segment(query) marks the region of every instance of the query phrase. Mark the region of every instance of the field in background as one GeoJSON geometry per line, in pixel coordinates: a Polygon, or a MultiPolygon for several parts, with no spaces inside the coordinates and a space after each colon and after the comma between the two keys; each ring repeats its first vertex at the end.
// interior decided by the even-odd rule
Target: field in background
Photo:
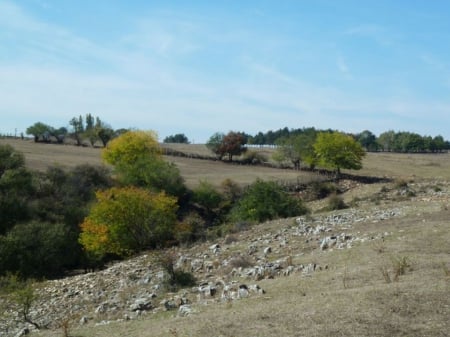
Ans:
{"type": "MultiPolygon", "coordinates": [[[[249,184],[257,178],[289,182],[304,182],[319,179],[316,174],[308,172],[300,172],[287,169],[277,169],[258,166],[248,166],[225,163],[216,161],[193,159],[186,157],[167,156],[166,159],[176,164],[189,187],[194,187],[200,180],[206,180],[217,186],[225,179],[229,178],[241,184],[249,184]]],[[[446,153],[440,154],[409,154],[387,153],[368,153],[363,162],[363,169],[359,171],[342,171],[349,173],[370,176],[400,178],[408,180],[415,179],[443,179],[450,180],[450,154],[446,153]]],[[[57,165],[67,168],[86,163],[97,165],[101,165],[100,149],[62,145],[36,143],[28,140],[0,139],[0,144],[9,143],[19,151],[25,154],[27,166],[32,169],[39,170],[44,170],[51,165],[57,165]]],[[[205,156],[211,156],[210,151],[203,144],[163,144],[164,147],[168,147],[174,150],[190,154],[205,156]]],[[[274,149],[268,148],[251,148],[251,150],[264,154],[269,160],[274,149]]]]}

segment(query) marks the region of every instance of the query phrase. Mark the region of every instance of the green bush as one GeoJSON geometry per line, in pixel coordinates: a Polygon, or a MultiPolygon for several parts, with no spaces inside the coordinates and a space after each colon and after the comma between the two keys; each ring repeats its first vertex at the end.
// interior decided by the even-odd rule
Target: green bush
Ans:
{"type": "Polygon", "coordinates": [[[6,236],[0,237],[0,273],[4,275],[8,272],[13,273],[18,273],[21,277],[26,278],[32,277],[36,278],[49,277],[54,277],[62,275],[67,268],[74,266],[81,251],[77,242],[77,233],[73,233],[68,227],[63,224],[57,223],[54,224],[33,222],[32,223],[16,225],[6,236]]]}
{"type": "Polygon", "coordinates": [[[252,184],[248,188],[244,193],[242,197],[233,208],[231,214],[231,219],[235,221],[245,220],[262,222],[263,221],[279,218],[301,215],[308,213],[308,210],[300,199],[291,196],[280,186],[275,182],[268,182],[259,179],[252,184]]]}

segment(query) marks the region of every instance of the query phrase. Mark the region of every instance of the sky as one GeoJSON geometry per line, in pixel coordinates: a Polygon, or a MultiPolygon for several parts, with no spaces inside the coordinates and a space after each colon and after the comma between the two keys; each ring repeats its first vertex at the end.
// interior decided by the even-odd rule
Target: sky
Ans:
{"type": "Polygon", "coordinates": [[[377,135],[388,130],[407,131],[450,139],[450,1],[442,0],[245,0],[190,1],[100,0],[0,0],[0,134],[19,134],[38,121],[57,128],[67,126],[73,117],[90,113],[113,127],[156,131],[161,139],[182,132],[194,143],[205,143],[214,132],[242,131],[252,135],[270,130],[311,127],[357,133],[368,129],[377,135]]]}

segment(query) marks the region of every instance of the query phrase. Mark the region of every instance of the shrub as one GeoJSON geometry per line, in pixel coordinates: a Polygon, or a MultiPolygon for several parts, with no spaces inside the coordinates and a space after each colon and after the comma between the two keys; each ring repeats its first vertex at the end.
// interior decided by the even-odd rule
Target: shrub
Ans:
{"type": "Polygon", "coordinates": [[[184,271],[175,269],[176,255],[172,252],[166,252],[164,253],[159,253],[155,255],[157,263],[162,267],[166,274],[166,278],[164,284],[169,291],[176,291],[180,288],[188,287],[196,285],[196,280],[193,274],[189,272],[184,271]]]}
{"type": "Polygon", "coordinates": [[[274,182],[267,182],[259,179],[250,185],[241,198],[234,207],[232,211],[231,218],[233,220],[246,220],[262,222],[262,221],[285,217],[307,214],[308,210],[303,204],[301,200],[291,196],[280,186],[274,182]]]}
{"type": "Polygon", "coordinates": [[[46,277],[53,277],[62,275],[67,267],[72,267],[76,262],[78,253],[80,252],[77,241],[77,233],[73,233],[68,227],[63,224],[59,223],[52,224],[48,223],[32,222],[33,223],[17,225],[4,237],[0,237],[0,273],[10,272],[17,273],[22,277],[26,278],[33,277],[37,278],[46,277]]]}
{"type": "Polygon", "coordinates": [[[333,194],[328,200],[327,210],[333,211],[331,210],[337,210],[344,209],[348,207],[344,201],[342,197],[336,194],[333,194]]]}
{"type": "Polygon", "coordinates": [[[108,190],[97,192],[97,203],[93,205],[89,214],[81,225],[80,242],[86,251],[96,254],[104,255],[108,253],[124,256],[146,249],[163,245],[173,237],[173,230],[176,223],[176,213],[177,209],[176,198],[168,196],[163,192],[158,194],[142,189],[134,187],[112,188],[108,190]]]}

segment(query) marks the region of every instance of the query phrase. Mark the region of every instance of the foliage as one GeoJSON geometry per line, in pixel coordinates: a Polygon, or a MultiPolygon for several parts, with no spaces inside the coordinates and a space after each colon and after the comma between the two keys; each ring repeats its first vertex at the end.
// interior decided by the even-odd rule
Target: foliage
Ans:
{"type": "Polygon", "coordinates": [[[370,131],[369,130],[365,130],[355,136],[356,139],[366,151],[377,151],[379,147],[376,136],[370,131]]]}
{"type": "Polygon", "coordinates": [[[0,145],[0,231],[0,235],[5,233],[17,223],[25,220],[29,218],[28,206],[28,202],[31,197],[33,190],[31,173],[25,167],[25,160],[23,154],[16,151],[9,145],[0,145]]]}
{"type": "Polygon", "coordinates": [[[320,164],[326,167],[330,167],[335,169],[339,175],[341,168],[346,169],[353,169],[358,170],[362,168],[362,159],[365,155],[365,152],[360,143],[356,142],[352,137],[339,132],[325,133],[324,132],[318,134],[316,142],[314,144],[314,149],[320,164]]]}
{"type": "Polygon", "coordinates": [[[311,166],[315,166],[315,155],[313,145],[315,141],[316,137],[316,132],[308,133],[294,134],[290,136],[281,138],[277,141],[277,145],[279,145],[275,154],[274,159],[278,161],[282,161],[287,160],[291,162],[296,170],[300,169],[301,161],[305,161],[311,166]]]}
{"type": "Polygon", "coordinates": [[[137,252],[147,248],[162,246],[173,236],[173,231],[176,221],[176,199],[163,193],[156,194],[146,190],[134,187],[125,187],[123,188],[113,188],[96,193],[97,203],[93,205],[89,214],[81,225],[80,242],[86,251],[100,255],[109,253],[124,256],[137,252]]]}
{"type": "Polygon", "coordinates": [[[49,141],[50,134],[53,132],[53,128],[50,126],[41,122],[36,122],[36,123],[26,129],[26,134],[29,135],[33,135],[35,143],[36,142],[37,142],[41,139],[44,141],[49,141]]]}
{"type": "Polygon", "coordinates": [[[223,155],[222,151],[220,150],[221,144],[222,146],[223,139],[225,136],[225,134],[219,132],[215,132],[209,139],[206,144],[206,147],[211,151],[218,156],[219,159],[222,159],[223,155]]]}
{"type": "Polygon", "coordinates": [[[193,190],[192,200],[197,206],[201,208],[204,217],[209,224],[213,224],[215,219],[217,222],[220,212],[221,204],[223,200],[223,196],[214,188],[214,186],[206,181],[200,181],[199,185],[193,190]]]}
{"type": "Polygon", "coordinates": [[[231,216],[232,220],[246,220],[262,222],[262,221],[305,214],[309,212],[303,204],[301,200],[291,196],[280,186],[275,182],[265,181],[259,179],[252,184],[251,184],[233,208],[231,216]]]}
{"type": "Polygon", "coordinates": [[[12,272],[17,272],[23,277],[53,277],[62,275],[66,268],[72,267],[76,263],[77,255],[77,243],[76,238],[69,228],[63,224],[59,223],[53,223],[33,222],[14,226],[4,237],[0,237],[0,269],[1,273],[12,272]]]}
{"type": "Polygon", "coordinates": [[[119,179],[123,184],[136,186],[151,189],[155,191],[164,191],[169,194],[180,197],[186,192],[183,180],[177,167],[172,163],[168,163],[163,160],[162,152],[154,132],[134,131],[128,131],[111,141],[103,151],[103,157],[106,162],[114,166],[115,170],[119,174],[119,179]]]}
{"type": "Polygon", "coordinates": [[[147,156],[153,159],[160,159],[162,155],[162,152],[158,143],[156,133],[152,131],[127,131],[111,141],[108,145],[102,152],[102,156],[105,162],[119,168],[123,166],[129,166],[140,159],[144,156],[147,156]]]}
{"type": "Polygon", "coordinates": [[[188,144],[190,143],[187,137],[187,136],[182,133],[181,134],[177,134],[168,136],[164,138],[163,142],[166,143],[179,143],[188,144]]]}
{"type": "Polygon", "coordinates": [[[78,146],[81,145],[82,140],[82,136],[85,130],[83,122],[83,117],[80,115],[78,118],[74,117],[69,121],[70,126],[71,124],[72,130],[72,135],[76,141],[78,146]]]}
{"type": "Polygon", "coordinates": [[[217,155],[220,160],[225,156],[228,156],[228,160],[232,162],[233,156],[239,156],[246,151],[246,147],[244,146],[247,142],[247,138],[245,134],[241,132],[230,131],[227,135],[220,133],[216,133],[211,136],[206,145],[211,151],[217,155]]]}

